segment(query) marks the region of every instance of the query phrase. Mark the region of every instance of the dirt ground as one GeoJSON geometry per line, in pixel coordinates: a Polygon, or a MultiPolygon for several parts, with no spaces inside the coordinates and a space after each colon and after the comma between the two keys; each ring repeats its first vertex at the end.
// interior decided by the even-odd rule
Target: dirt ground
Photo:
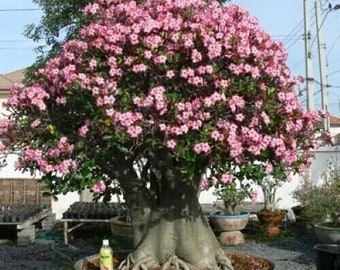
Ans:
{"type": "MultiPolygon", "coordinates": [[[[100,225],[98,224],[92,225],[88,224],[75,230],[71,235],[69,241],[69,245],[65,245],[62,239],[53,240],[49,239],[36,239],[35,243],[25,246],[18,246],[15,239],[16,232],[12,229],[0,226],[0,270],[74,270],[74,265],[79,259],[99,253],[102,239],[111,237],[111,233],[107,224],[100,225]]],[[[275,270],[286,270],[290,269],[299,270],[316,270],[315,259],[315,253],[313,246],[317,243],[314,235],[301,233],[286,237],[273,241],[265,241],[246,236],[246,243],[238,246],[223,247],[227,251],[251,254],[268,259],[275,264],[275,270]]],[[[62,229],[59,225],[54,232],[58,235],[62,235],[62,229]]]]}
{"type": "Polygon", "coordinates": [[[62,228],[59,226],[47,235],[42,234],[37,229],[35,242],[28,245],[19,246],[16,242],[16,233],[13,226],[0,226],[0,269],[3,270],[49,270],[65,270],[72,269],[75,262],[84,257],[98,253],[102,239],[110,236],[110,231],[108,226],[102,226],[98,225],[92,226],[85,226],[74,231],[70,236],[70,245],[65,245],[62,238],[62,228]]]}

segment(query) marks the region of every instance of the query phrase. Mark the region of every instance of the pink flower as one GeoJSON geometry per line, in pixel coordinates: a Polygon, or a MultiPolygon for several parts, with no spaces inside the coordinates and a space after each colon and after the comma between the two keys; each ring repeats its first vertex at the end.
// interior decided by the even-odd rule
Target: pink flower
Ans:
{"type": "Polygon", "coordinates": [[[144,57],[147,59],[151,59],[152,57],[152,52],[148,50],[145,50],[144,53],[144,57]]]}
{"type": "Polygon", "coordinates": [[[89,126],[87,122],[86,124],[81,127],[78,129],[78,133],[81,137],[85,137],[88,131],[89,131],[89,126]]]}
{"type": "Polygon", "coordinates": [[[273,172],[273,165],[270,163],[266,163],[265,166],[265,172],[269,174],[273,172]]]}
{"type": "Polygon", "coordinates": [[[268,125],[270,122],[269,116],[263,111],[261,114],[261,116],[265,124],[268,125]]]}
{"type": "Polygon", "coordinates": [[[235,117],[236,121],[241,122],[245,119],[245,118],[244,114],[240,113],[238,115],[237,113],[235,117]]]}
{"type": "Polygon", "coordinates": [[[238,108],[242,109],[245,105],[245,101],[244,100],[241,96],[235,95],[231,97],[228,102],[230,108],[232,112],[235,112],[237,108],[238,108]]]}
{"type": "Polygon", "coordinates": [[[5,134],[9,132],[9,130],[11,130],[14,124],[13,120],[7,119],[0,119],[0,135],[1,135],[5,134]]]}
{"type": "Polygon", "coordinates": [[[209,188],[210,184],[209,180],[206,178],[201,178],[200,185],[202,189],[205,189],[209,188]]]}
{"type": "Polygon", "coordinates": [[[66,97],[57,97],[56,100],[56,104],[63,105],[67,103],[67,101],[66,97]]]}
{"type": "Polygon", "coordinates": [[[257,190],[253,190],[251,193],[250,197],[252,202],[256,202],[258,197],[259,192],[257,190]]]}
{"type": "Polygon", "coordinates": [[[127,130],[127,134],[128,133],[130,137],[135,138],[139,136],[142,132],[142,128],[139,126],[129,126],[127,130]]]}
{"type": "Polygon", "coordinates": [[[57,171],[58,172],[65,175],[70,173],[71,172],[77,168],[76,163],[75,161],[71,159],[66,159],[68,160],[63,160],[62,162],[55,166],[55,168],[57,171]]]}
{"type": "Polygon", "coordinates": [[[73,144],[69,144],[67,137],[63,136],[65,137],[61,137],[59,141],[57,146],[60,151],[61,152],[65,153],[69,153],[73,152],[74,148],[74,145],[73,144]]]}
{"type": "Polygon", "coordinates": [[[96,66],[97,68],[97,61],[95,59],[91,59],[89,64],[90,70],[94,70],[95,68],[96,66]]]}
{"type": "Polygon", "coordinates": [[[100,8],[98,4],[96,3],[92,3],[94,4],[88,4],[85,8],[84,10],[85,14],[92,14],[92,15],[96,14],[99,10],[100,8]]]}
{"type": "Polygon", "coordinates": [[[207,154],[211,151],[210,145],[206,142],[202,142],[197,144],[194,146],[194,149],[195,153],[200,154],[200,153],[207,154]]]}
{"type": "Polygon", "coordinates": [[[35,128],[39,126],[41,122],[40,119],[36,119],[32,122],[31,123],[31,127],[34,128],[35,128]]]}
{"type": "Polygon", "coordinates": [[[5,153],[6,148],[4,144],[0,141],[0,155],[4,153],[5,153]]]}
{"type": "Polygon", "coordinates": [[[97,183],[96,183],[92,186],[90,190],[95,193],[100,193],[105,192],[105,191],[107,187],[104,182],[105,181],[101,181],[97,183]]]}
{"type": "Polygon", "coordinates": [[[160,55],[155,57],[154,56],[153,60],[155,64],[162,64],[166,63],[167,59],[168,58],[164,55],[160,55]]]}
{"type": "Polygon", "coordinates": [[[223,140],[223,136],[219,131],[215,130],[213,132],[212,130],[210,137],[211,135],[211,138],[215,141],[221,141],[223,140]]]}
{"type": "Polygon", "coordinates": [[[167,141],[167,147],[170,149],[174,149],[175,148],[177,144],[175,140],[174,139],[170,139],[172,140],[167,141]]]}
{"type": "Polygon", "coordinates": [[[197,49],[193,49],[192,51],[191,58],[192,62],[195,63],[196,63],[202,60],[202,55],[197,49]]]}
{"type": "Polygon", "coordinates": [[[175,74],[174,70],[168,70],[166,73],[166,77],[170,79],[174,77],[175,75],[175,74]]]}
{"type": "Polygon", "coordinates": [[[147,70],[147,66],[143,64],[137,64],[133,66],[132,69],[135,73],[139,73],[144,72],[147,70]]]}
{"type": "Polygon", "coordinates": [[[222,173],[221,180],[224,184],[229,184],[233,183],[234,175],[230,173],[224,173],[223,175],[222,173]]]}

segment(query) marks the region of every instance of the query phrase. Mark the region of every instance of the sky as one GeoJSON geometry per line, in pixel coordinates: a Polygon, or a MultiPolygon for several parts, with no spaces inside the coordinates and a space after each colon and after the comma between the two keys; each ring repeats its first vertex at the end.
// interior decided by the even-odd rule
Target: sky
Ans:
{"type": "MultiPolygon", "coordinates": [[[[288,58],[287,63],[293,75],[296,76],[301,75],[305,77],[306,72],[305,63],[304,36],[304,23],[303,0],[232,0],[231,3],[241,5],[247,9],[251,15],[257,18],[260,24],[264,29],[268,33],[276,40],[281,41],[284,45],[288,53],[288,58]]],[[[0,0],[0,74],[5,74],[28,66],[34,63],[36,55],[34,49],[38,44],[27,39],[22,35],[26,24],[39,23],[42,13],[34,3],[30,0],[0,0]]],[[[331,11],[327,8],[330,3],[333,7],[340,3],[340,0],[321,0],[323,8],[322,13],[322,23],[318,33],[323,34],[325,49],[327,84],[331,86],[325,89],[329,91],[327,95],[329,102],[328,107],[331,114],[340,118],[340,26],[340,9],[331,11]]],[[[321,108],[321,94],[319,65],[314,2],[316,0],[309,0],[310,7],[311,25],[312,54],[313,64],[313,77],[315,81],[313,84],[314,98],[314,105],[317,109],[321,108]]],[[[306,91],[302,91],[300,101],[306,106],[306,91]]],[[[300,87],[303,90],[304,86],[300,87]]]]}

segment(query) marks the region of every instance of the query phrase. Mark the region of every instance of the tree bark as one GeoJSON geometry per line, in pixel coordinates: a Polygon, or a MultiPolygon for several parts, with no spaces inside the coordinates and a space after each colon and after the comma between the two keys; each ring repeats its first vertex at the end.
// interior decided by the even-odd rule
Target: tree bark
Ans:
{"type": "Polygon", "coordinates": [[[162,169],[157,203],[151,203],[147,200],[148,196],[143,193],[143,189],[139,190],[140,195],[138,200],[133,200],[131,207],[131,211],[134,228],[143,224],[143,230],[137,229],[139,238],[136,242],[136,248],[118,268],[124,270],[131,269],[146,269],[150,267],[161,266],[165,269],[169,266],[173,266],[179,269],[215,270],[220,269],[233,269],[230,262],[220,247],[218,242],[212,230],[206,220],[203,214],[198,200],[197,193],[199,185],[199,181],[183,179],[183,175],[170,166],[162,169]],[[148,214],[146,219],[144,214],[148,214]],[[148,209],[151,211],[144,211],[148,209]]]}

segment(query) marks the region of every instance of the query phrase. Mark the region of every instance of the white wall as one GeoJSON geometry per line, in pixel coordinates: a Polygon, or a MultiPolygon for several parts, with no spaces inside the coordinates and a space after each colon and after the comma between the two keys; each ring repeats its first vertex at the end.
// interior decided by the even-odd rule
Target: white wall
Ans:
{"type": "MultiPolygon", "coordinates": [[[[315,153],[315,157],[312,163],[310,170],[308,171],[310,179],[316,184],[321,184],[322,180],[321,176],[330,161],[334,164],[340,165],[340,145],[331,147],[331,146],[320,147],[315,153]]],[[[284,209],[288,209],[298,204],[298,202],[292,197],[292,193],[298,186],[302,184],[303,180],[302,176],[295,175],[291,182],[286,182],[278,189],[276,194],[276,198],[279,199],[277,204],[279,208],[284,209]]],[[[208,191],[201,192],[200,201],[202,203],[210,203],[215,202],[216,198],[213,194],[213,188],[208,191]]],[[[254,187],[260,193],[256,202],[263,202],[263,195],[261,189],[254,187]]]]}
{"type": "MultiPolygon", "coordinates": [[[[312,164],[310,171],[310,177],[316,183],[320,182],[321,175],[329,161],[337,162],[340,161],[340,145],[335,147],[323,147],[315,152],[316,157],[312,164]]],[[[296,175],[291,182],[282,184],[284,185],[277,190],[277,198],[281,198],[278,202],[278,207],[285,209],[290,208],[298,203],[294,200],[291,195],[294,189],[302,182],[302,178],[296,175]]],[[[76,192],[65,195],[59,195],[58,200],[52,202],[52,209],[53,213],[56,213],[58,219],[62,217],[62,213],[66,211],[71,204],[80,200],[80,195],[76,192]]],[[[30,173],[23,174],[20,172],[14,170],[14,165],[15,156],[11,156],[9,160],[9,165],[1,170],[0,171],[0,178],[22,178],[24,177],[31,178],[30,173]]],[[[217,200],[213,194],[213,190],[211,189],[208,191],[203,191],[200,195],[199,199],[201,203],[211,203],[217,200]]],[[[5,112],[1,104],[5,100],[5,96],[0,96],[0,113],[5,112]]],[[[332,136],[340,132],[340,128],[331,129],[332,136]]],[[[260,202],[264,200],[261,191],[258,187],[259,194],[258,201],[260,202]]]]}
{"type": "MultiPolygon", "coordinates": [[[[321,175],[330,160],[336,161],[340,161],[340,146],[336,146],[334,147],[323,147],[314,153],[316,156],[312,164],[310,171],[310,175],[311,179],[318,183],[321,181],[321,175]]],[[[292,197],[292,193],[297,186],[302,182],[302,177],[296,175],[291,182],[284,183],[283,186],[278,189],[277,194],[277,198],[281,198],[278,202],[278,206],[283,209],[287,209],[298,204],[292,197]]],[[[80,196],[77,192],[73,192],[66,195],[59,195],[57,201],[52,201],[52,210],[54,214],[55,212],[58,220],[62,217],[62,213],[66,211],[71,204],[80,200],[80,196]]],[[[21,178],[25,177],[30,178],[30,174],[27,173],[23,174],[15,170],[13,165],[15,158],[14,154],[8,159],[10,165],[0,170],[0,178],[21,178]]],[[[213,194],[213,190],[211,189],[208,191],[204,191],[200,194],[199,203],[211,203],[217,200],[213,194]]],[[[258,188],[259,193],[258,202],[262,202],[264,200],[260,189],[258,188]]]]}

